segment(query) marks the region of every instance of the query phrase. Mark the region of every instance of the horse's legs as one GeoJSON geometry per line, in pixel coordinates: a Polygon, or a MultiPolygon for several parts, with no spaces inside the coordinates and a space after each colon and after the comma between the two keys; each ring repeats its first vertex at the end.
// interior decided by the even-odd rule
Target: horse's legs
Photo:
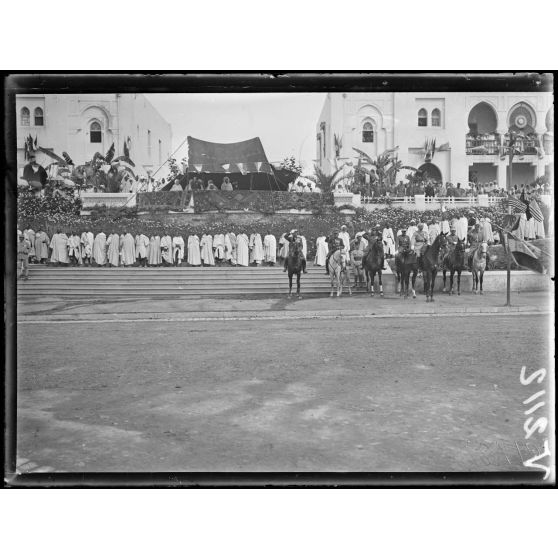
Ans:
{"type": "Polygon", "coordinates": [[[437,270],[438,269],[434,268],[431,273],[430,282],[430,301],[432,302],[434,301],[433,294],[434,292],[435,282],[437,274],[437,270]]]}
{"type": "MultiPolygon", "coordinates": [[[[452,267],[450,271],[450,287],[449,294],[452,295],[454,294],[453,286],[454,280],[455,269],[452,267]]],[[[444,272],[444,288],[445,286],[445,270],[444,272]]]]}
{"type": "Polygon", "coordinates": [[[382,272],[380,269],[378,272],[379,288],[380,292],[380,296],[382,297],[384,296],[383,292],[382,277],[382,272]]]}
{"type": "Polygon", "coordinates": [[[351,284],[350,277],[348,272],[346,272],[347,285],[348,285],[349,296],[352,296],[351,284]]]}
{"type": "MultiPolygon", "coordinates": [[[[446,269],[443,269],[443,292],[446,292],[446,269]]],[[[453,277],[450,272],[450,287],[451,285],[451,281],[453,277]]]]}
{"type": "Polygon", "coordinates": [[[292,273],[289,272],[288,276],[289,280],[289,292],[288,297],[291,298],[292,294],[292,281],[293,277],[292,273]]]}
{"type": "Polygon", "coordinates": [[[370,284],[370,296],[373,297],[374,297],[375,292],[374,291],[374,286],[376,271],[374,270],[370,272],[371,279],[370,284]]]}
{"type": "Polygon", "coordinates": [[[483,280],[484,270],[481,269],[479,273],[480,277],[480,291],[479,289],[480,295],[483,295],[483,280]]]}
{"type": "Polygon", "coordinates": [[[423,279],[424,293],[426,296],[426,302],[429,302],[429,291],[430,281],[431,271],[429,270],[423,269],[423,273],[422,275],[423,279]]]}
{"type": "Polygon", "coordinates": [[[457,272],[457,293],[459,297],[460,295],[460,285],[461,273],[461,269],[458,269],[457,272]]]}
{"type": "Polygon", "coordinates": [[[331,271],[330,274],[331,288],[330,297],[333,297],[334,295],[334,275],[331,271]]]}
{"type": "Polygon", "coordinates": [[[413,269],[412,274],[412,280],[411,278],[412,286],[412,294],[413,298],[416,298],[415,285],[418,272],[418,267],[417,269],[413,269]]]}
{"type": "Polygon", "coordinates": [[[472,293],[475,294],[476,294],[476,285],[478,280],[476,271],[473,268],[472,273],[472,293]]]}
{"type": "Polygon", "coordinates": [[[300,285],[301,275],[300,270],[297,274],[297,294],[298,298],[301,298],[300,293],[300,285]]]}

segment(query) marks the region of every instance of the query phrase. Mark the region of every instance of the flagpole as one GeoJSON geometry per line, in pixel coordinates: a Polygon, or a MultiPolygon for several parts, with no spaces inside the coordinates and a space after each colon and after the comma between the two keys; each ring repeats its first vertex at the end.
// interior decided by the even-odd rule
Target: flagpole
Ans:
{"type": "MultiPolygon", "coordinates": [[[[507,238],[503,238],[506,247],[507,265],[506,272],[507,270],[506,280],[507,278],[506,291],[506,307],[511,307],[511,252],[507,243],[507,238]]],[[[512,143],[510,155],[509,168],[509,185],[510,191],[512,187],[513,165],[513,151],[515,147],[512,143]]],[[[508,202],[508,215],[512,212],[511,206],[508,202]]],[[[507,231],[503,231],[503,234],[507,237],[507,231]]]]}

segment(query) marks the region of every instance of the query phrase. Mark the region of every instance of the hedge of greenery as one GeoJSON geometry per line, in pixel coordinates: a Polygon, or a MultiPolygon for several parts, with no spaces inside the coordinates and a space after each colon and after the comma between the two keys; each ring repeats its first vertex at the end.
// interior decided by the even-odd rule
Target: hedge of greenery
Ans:
{"type": "MultiPolygon", "coordinates": [[[[193,191],[195,213],[230,210],[243,211],[252,211],[267,214],[271,214],[277,211],[293,209],[311,211],[316,214],[325,213],[333,204],[332,194],[286,192],[282,191],[193,191]]],[[[187,205],[189,200],[189,193],[177,192],[143,192],[138,194],[137,202],[139,210],[167,210],[179,211],[187,205]]]]}

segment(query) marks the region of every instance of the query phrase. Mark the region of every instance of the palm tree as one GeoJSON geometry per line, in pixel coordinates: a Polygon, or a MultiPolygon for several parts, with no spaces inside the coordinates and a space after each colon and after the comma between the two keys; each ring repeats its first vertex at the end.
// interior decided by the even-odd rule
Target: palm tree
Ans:
{"type": "Polygon", "coordinates": [[[379,187],[383,189],[385,187],[395,183],[398,172],[404,169],[416,171],[415,167],[406,166],[402,164],[397,155],[393,155],[398,151],[398,145],[396,147],[386,150],[375,159],[373,159],[363,151],[356,148],[353,148],[367,164],[374,168],[369,170],[362,167],[362,171],[370,176],[373,180],[377,180],[379,187]]]}
{"type": "Polygon", "coordinates": [[[332,191],[336,185],[343,177],[342,171],[345,169],[346,165],[344,165],[337,169],[331,174],[325,173],[321,169],[318,165],[314,165],[314,175],[304,177],[312,180],[318,184],[324,193],[325,192],[332,191]]]}

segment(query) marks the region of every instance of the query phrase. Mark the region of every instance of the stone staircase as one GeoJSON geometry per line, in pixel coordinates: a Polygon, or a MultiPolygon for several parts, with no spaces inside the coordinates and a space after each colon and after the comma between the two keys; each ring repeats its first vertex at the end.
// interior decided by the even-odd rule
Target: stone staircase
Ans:
{"type": "MultiPolygon", "coordinates": [[[[115,268],[93,267],[58,267],[39,265],[30,265],[30,279],[26,281],[18,281],[18,297],[56,297],[78,299],[131,298],[158,298],[218,296],[267,295],[274,296],[288,294],[288,275],[282,271],[282,266],[268,267],[179,267],[157,268],[121,267],[115,268]]],[[[301,292],[305,295],[329,294],[330,282],[323,267],[314,267],[309,263],[307,274],[301,276],[301,292]]],[[[296,276],[292,283],[296,291],[296,276]]]]}

